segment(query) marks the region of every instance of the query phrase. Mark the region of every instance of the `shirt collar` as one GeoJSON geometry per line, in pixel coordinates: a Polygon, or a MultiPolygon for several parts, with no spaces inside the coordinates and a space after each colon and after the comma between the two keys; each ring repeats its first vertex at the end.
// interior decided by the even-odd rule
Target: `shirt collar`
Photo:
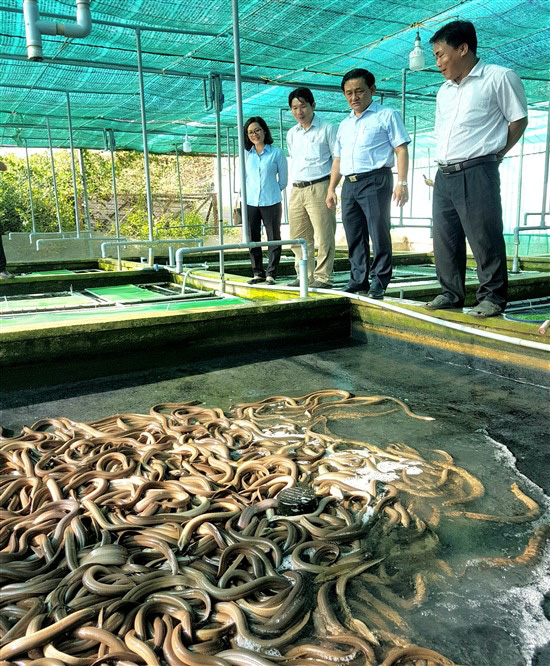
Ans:
{"type": "MultiPolygon", "coordinates": [[[[266,153],[268,153],[272,151],[272,145],[270,144],[265,144],[263,152],[260,154],[266,153]]],[[[251,153],[249,154],[255,153],[259,156],[258,157],[261,155],[256,153],[256,151],[254,145],[251,147],[248,152],[251,153]]]]}
{"type": "Polygon", "coordinates": [[[301,131],[305,133],[314,127],[318,128],[320,125],[321,121],[319,117],[315,112],[311,123],[307,130],[303,128],[301,124],[297,122],[296,131],[301,131]]]}
{"type": "Polygon", "coordinates": [[[365,109],[359,117],[356,116],[354,110],[350,110],[349,118],[353,118],[358,120],[362,118],[369,112],[376,112],[380,108],[380,104],[379,104],[373,100],[369,106],[365,109]]]}
{"type": "MultiPolygon", "coordinates": [[[[468,74],[468,75],[461,80],[461,82],[471,77],[481,77],[485,68],[485,65],[480,59],[476,64],[468,74]]],[[[446,80],[443,85],[452,86],[457,86],[461,84],[456,84],[454,80],[446,80]]]]}

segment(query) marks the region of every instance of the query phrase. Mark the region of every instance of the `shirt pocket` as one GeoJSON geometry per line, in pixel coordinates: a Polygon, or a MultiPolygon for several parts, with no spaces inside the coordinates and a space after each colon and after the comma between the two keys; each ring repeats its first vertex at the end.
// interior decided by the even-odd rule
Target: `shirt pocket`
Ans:
{"type": "Polygon", "coordinates": [[[368,148],[373,146],[377,146],[387,141],[387,133],[381,126],[369,126],[363,128],[359,134],[356,143],[362,147],[368,148]]]}
{"type": "Polygon", "coordinates": [[[486,118],[491,106],[491,100],[488,96],[478,95],[469,95],[458,102],[459,106],[459,111],[460,125],[466,127],[474,127],[486,123],[486,118]]]}
{"type": "Polygon", "coordinates": [[[306,145],[303,147],[303,151],[302,155],[305,162],[308,163],[318,163],[322,159],[323,149],[322,145],[318,142],[308,141],[306,145]]]}

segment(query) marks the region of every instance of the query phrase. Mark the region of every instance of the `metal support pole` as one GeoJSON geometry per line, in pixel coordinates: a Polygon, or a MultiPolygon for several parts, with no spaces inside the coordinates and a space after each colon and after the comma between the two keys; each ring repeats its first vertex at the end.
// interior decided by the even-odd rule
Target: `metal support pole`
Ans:
{"type": "MultiPolygon", "coordinates": [[[[148,144],[146,112],[145,103],[145,96],[141,41],[141,36],[140,29],[136,27],[136,47],[138,67],[138,74],[140,98],[141,119],[143,142],[144,165],[146,189],[148,228],[149,241],[153,241],[154,237],[153,218],[153,207],[151,191],[148,144]]],[[[152,265],[153,261],[152,251],[150,249],[149,254],[149,265],[152,265]]]]}
{"type": "MultiPolygon", "coordinates": [[[[212,77],[213,99],[215,113],[216,129],[216,154],[217,176],[218,204],[218,228],[219,244],[223,245],[224,241],[223,236],[223,202],[222,191],[223,187],[222,174],[221,145],[221,111],[223,107],[223,97],[221,77],[217,74],[212,77]]],[[[219,268],[221,284],[221,290],[224,291],[224,252],[220,249],[219,256],[219,268]]]]}
{"type": "Polygon", "coordinates": [[[61,214],[60,213],[59,202],[55,169],[53,151],[52,143],[50,126],[48,117],[46,117],[46,124],[47,130],[50,159],[54,192],[54,196],[56,209],[56,213],[59,231],[62,232],[61,214]]]}
{"type": "MultiPolygon", "coordinates": [[[[403,121],[405,124],[406,116],[406,90],[407,70],[404,68],[402,71],[402,89],[401,93],[402,97],[401,104],[401,113],[403,121]]],[[[399,226],[403,226],[403,208],[401,205],[399,212],[399,226]]]]}
{"type": "Polygon", "coordinates": [[[550,161],[550,103],[549,101],[547,120],[546,141],[545,156],[544,169],[543,192],[541,211],[541,227],[545,226],[545,218],[547,198],[548,188],[549,163],[550,161]]]}
{"type": "Polygon", "coordinates": [[[236,96],[237,120],[238,135],[240,180],[243,238],[244,243],[249,242],[246,185],[245,152],[243,129],[244,125],[242,99],[242,84],[241,71],[240,48],[239,13],[239,9],[238,0],[232,0],[232,12],[234,51],[235,88],[236,96]]]}
{"type": "Polygon", "coordinates": [[[522,194],[523,167],[524,153],[524,144],[525,134],[523,134],[521,139],[520,148],[520,157],[518,179],[517,207],[516,210],[516,226],[520,227],[521,216],[522,194]]]}
{"type": "Polygon", "coordinates": [[[77,238],[80,238],[80,222],[78,204],[78,194],[76,172],[76,166],[74,156],[73,136],[71,110],[70,99],[70,95],[67,91],[66,95],[67,115],[68,121],[69,141],[71,161],[71,169],[73,185],[74,200],[75,222],[76,232],[77,238]]]}
{"type": "Polygon", "coordinates": [[[86,227],[89,232],[91,229],[91,222],[90,215],[89,202],[87,190],[87,182],[86,177],[85,166],[83,158],[82,149],[78,149],[79,164],[81,176],[85,214],[86,220],[86,227]]]}
{"type": "Polygon", "coordinates": [[[230,131],[228,126],[226,129],[227,159],[228,177],[229,212],[230,218],[230,224],[233,225],[234,224],[233,215],[233,211],[232,180],[231,157],[231,150],[230,131]]]}
{"type": "Polygon", "coordinates": [[[178,181],[179,195],[179,199],[181,219],[182,226],[185,226],[185,221],[183,201],[182,190],[181,175],[179,161],[179,155],[178,151],[177,144],[175,144],[176,166],[178,181]]]}
{"type": "MultiPolygon", "coordinates": [[[[285,147],[284,144],[283,116],[283,109],[279,109],[279,120],[280,140],[281,148],[284,154],[285,147]]],[[[288,204],[286,192],[286,188],[281,192],[283,205],[284,224],[289,224],[288,215],[288,204]]]]}
{"type": "Polygon", "coordinates": [[[401,113],[403,121],[405,124],[406,116],[406,106],[405,102],[406,94],[407,70],[403,68],[402,73],[402,89],[401,94],[402,98],[401,103],[401,113]]]}
{"type": "MultiPolygon", "coordinates": [[[[119,213],[117,192],[115,162],[114,154],[115,148],[115,139],[113,129],[107,129],[108,137],[108,144],[110,153],[113,196],[114,211],[115,217],[115,235],[118,239],[120,236],[120,230],[119,213]]],[[[122,270],[121,259],[121,251],[120,247],[117,247],[117,251],[118,271],[122,270]]]]}
{"type": "MultiPolygon", "coordinates": [[[[428,174],[428,179],[432,180],[431,179],[432,164],[431,161],[431,152],[430,148],[427,149],[428,157],[428,170],[427,168],[428,174]]],[[[428,197],[430,201],[432,197],[431,187],[428,187],[428,197]]]]}
{"type": "MultiPolygon", "coordinates": [[[[233,181],[233,191],[234,195],[239,193],[236,186],[237,184],[237,180],[236,176],[237,170],[236,164],[237,146],[237,140],[234,136],[232,139],[232,148],[233,172],[234,176],[233,181]]],[[[239,128],[236,129],[239,131],[239,128]]]]}
{"type": "Polygon", "coordinates": [[[410,182],[411,180],[410,193],[410,201],[409,214],[412,218],[413,210],[413,196],[414,192],[415,172],[415,158],[416,150],[417,128],[417,117],[413,115],[413,135],[412,148],[411,171],[411,175],[410,182]]]}
{"type": "Polygon", "coordinates": [[[25,151],[26,161],[27,177],[29,189],[29,197],[31,216],[32,233],[36,232],[34,209],[33,197],[32,184],[31,174],[28,151],[27,140],[25,140],[25,151]]]}

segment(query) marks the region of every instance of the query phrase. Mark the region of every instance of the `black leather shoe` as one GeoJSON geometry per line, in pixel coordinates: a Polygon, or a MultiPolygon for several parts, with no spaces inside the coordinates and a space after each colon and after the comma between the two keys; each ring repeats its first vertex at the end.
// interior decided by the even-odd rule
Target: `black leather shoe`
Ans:
{"type": "Polygon", "coordinates": [[[381,284],[378,282],[373,281],[367,295],[369,298],[381,300],[384,298],[385,291],[381,284]]]}
{"type": "Polygon", "coordinates": [[[352,284],[348,283],[343,289],[343,291],[345,291],[349,293],[358,293],[365,296],[368,291],[369,287],[368,284],[366,287],[361,285],[352,284]]]}
{"type": "Polygon", "coordinates": [[[260,283],[266,282],[266,277],[256,276],[254,276],[250,281],[249,279],[248,284],[252,285],[260,283]]]}
{"type": "Polygon", "coordinates": [[[309,285],[313,288],[321,288],[328,289],[332,288],[332,284],[328,282],[326,282],[319,280],[315,280],[309,285]]]}

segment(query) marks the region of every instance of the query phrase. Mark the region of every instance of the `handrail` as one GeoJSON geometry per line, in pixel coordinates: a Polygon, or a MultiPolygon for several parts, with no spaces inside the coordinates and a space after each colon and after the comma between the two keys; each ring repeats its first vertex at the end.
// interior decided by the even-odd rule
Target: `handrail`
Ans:
{"type": "MultiPolygon", "coordinates": [[[[31,245],[35,237],[38,236],[61,236],[61,238],[71,237],[76,235],[77,231],[57,231],[53,232],[29,232],[29,241],[31,245]]],[[[92,232],[91,230],[80,230],[81,238],[83,234],[88,234],[91,236],[92,232]]]]}
{"type": "Polygon", "coordinates": [[[101,246],[101,254],[102,258],[107,258],[107,247],[127,246],[129,245],[146,246],[149,250],[149,264],[152,265],[154,260],[154,254],[152,251],[154,245],[163,244],[173,244],[190,243],[195,242],[200,249],[203,245],[203,238],[187,238],[185,239],[179,239],[135,241],[130,240],[122,241],[104,242],[101,246]]]}
{"type": "MultiPolygon", "coordinates": [[[[55,242],[60,243],[64,243],[77,241],[81,242],[85,241],[86,242],[101,241],[110,240],[114,237],[108,236],[110,237],[89,237],[81,238],[83,237],[71,238],[44,238],[36,240],[36,250],[39,251],[40,249],[40,245],[46,243],[53,243],[55,242]]],[[[118,237],[117,240],[125,241],[126,239],[123,237],[118,237]]]]}
{"type": "Polygon", "coordinates": [[[297,245],[301,247],[302,251],[302,258],[299,262],[300,296],[304,298],[308,297],[308,282],[307,269],[308,257],[307,244],[305,239],[295,239],[293,240],[277,240],[271,241],[249,242],[221,245],[209,246],[204,246],[200,248],[179,248],[176,253],[176,264],[175,269],[176,273],[181,273],[183,269],[183,256],[187,254],[194,254],[200,252],[216,252],[237,249],[246,249],[266,247],[276,247],[286,245],[293,246],[297,245]]]}
{"type": "Polygon", "coordinates": [[[528,212],[524,214],[524,225],[515,226],[513,230],[514,238],[514,254],[511,272],[514,273],[519,273],[519,249],[520,243],[519,234],[524,231],[535,230],[550,230],[550,227],[544,223],[544,218],[550,213],[544,212],[528,212]],[[528,216],[541,216],[541,224],[534,226],[525,226],[528,216]]]}

